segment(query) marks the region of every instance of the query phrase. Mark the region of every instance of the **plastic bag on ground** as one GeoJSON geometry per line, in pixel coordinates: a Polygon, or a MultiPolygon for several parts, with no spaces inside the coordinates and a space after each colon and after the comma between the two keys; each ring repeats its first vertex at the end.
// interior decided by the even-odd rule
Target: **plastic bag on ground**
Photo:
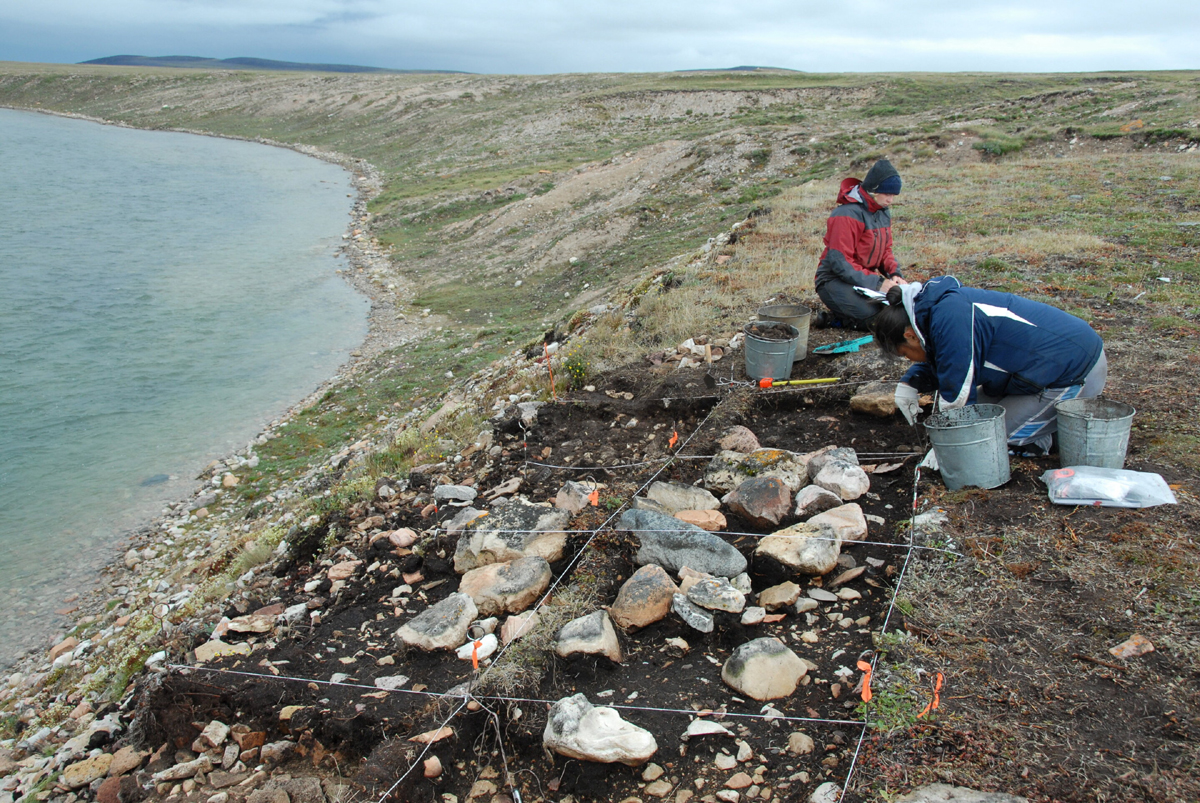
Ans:
{"type": "Polygon", "coordinates": [[[1091,505],[1109,507],[1138,508],[1177,503],[1176,497],[1162,477],[1154,473],[1087,466],[1074,466],[1047,471],[1040,478],[1047,485],[1050,500],[1055,504],[1070,505],[1091,505]]]}

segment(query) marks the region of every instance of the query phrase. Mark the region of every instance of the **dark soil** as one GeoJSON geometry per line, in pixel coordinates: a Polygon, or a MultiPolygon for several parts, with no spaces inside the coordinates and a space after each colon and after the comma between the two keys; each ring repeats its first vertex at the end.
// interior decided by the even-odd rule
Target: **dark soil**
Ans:
{"type": "MultiPolygon", "coordinates": [[[[898,418],[882,420],[849,411],[853,382],[899,372],[870,353],[798,362],[792,378],[842,375],[841,385],[780,390],[752,389],[737,366],[711,391],[698,370],[618,372],[596,383],[601,387],[541,408],[538,425],[527,433],[500,424],[495,435],[505,454],[487,470],[476,456],[430,470],[429,481],[471,481],[484,491],[514,476],[525,477],[524,493],[535,502],[553,497],[567,479],[603,482],[599,505],[576,517],[569,556],[552,567],[563,586],[592,582],[599,600],[609,603],[634,567],[634,540],[608,526],[629,498],[654,480],[699,481],[725,426],[744,423],[767,446],[805,452],[831,444],[855,447],[863,464],[903,463],[872,478],[872,490],[857,502],[874,517],[867,543],[845,548],[846,564],[868,568],[848,585],[864,598],[835,606],[865,624],[842,630],[820,611],[813,625],[793,612],[777,623],[744,627],[737,616],[718,614],[715,632],[701,635],[674,616],[622,637],[625,661],[549,659],[537,680],[505,699],[477,691],[482,708],[449,718],[456,735],[429,748],[447,770],[435,781],[423,779],[420,764],[394,789],[392,800],[439,801],[444,792],[466,799],[475,780],[489,777],[505,793],[504,766],[522,800],[618,800],[641,793],[640,770],[548,757],[540,746],[549,703],[578,692],[654,733],[667,779],[702,796],[719,790],[732,773],[714,770],[713,755],[737,749],[727,737],[680,740],[695,711],[725,711],[722,721],[755,751],[744,771],[762,767],[769,799],[804,801],[823,780],[843,784],[865,734],[846,801],[865,801],[937,779],[1023,794],[1035,800],[1200,800],[1195,771],[1200,703],[1195,667],[1196,621],[1147,614],[1136,591],[1176,581],[1174,572],[1195,568],[1195,504],[1138,511],[1053,507],[1037,477],[1058,459],[1013,460],[1013,479],[1000,490],[946,493],[937,476],[921,478],[919,508],[947,508],[952,523],[932,550],[915,550],[892,610],[893,589],[908,558],[915,458],[924,438],[898,418]],[[720,679],[721,666],[736,646],[759,636],[776,636],[819,667],[796,693],[771,705],[788,719],[764,719],[764,705],[738,698],[720,679]],[[945,674],[940,706],[931,716],[884,723],[876,708],[864,714],[885,731],[865,727],[855,663],[875,656],[880,627],[890,611],[891,639],[876,671],[898,677],[915,668],[945,674]],[[1121,662],[1106,651],[1136,630],[1159,645],[1147,656],[1121,662]],[[799,757],[786,752],[787,736],[798,729],[815,739],[816,751],[799,757]],[[686,654],[666,647],[673,636],[689,642],[686,654]],[[799,638],[808,629],[820,633],[816,644],[799,638]]],[[[346,536],[343,542],[373,568],[325,604],[320,624],[265,643],[250,657],[214,665],[258,678],[201,671],[171,675],[144,693],[145,710],[159,714],[144,730],[151,745],[188,746],[206,721],[215,717],[267,730],[269,738],[298,737],[302,760],[351,778],[364,795],[379,797],[419,759],[421,746],[407,740],[444,722],[463,702],[462,692],[442,698],[413,692],[441,693],[474,679],[471,664],[446,653],[396,652],[393,634],[399,625],[457,588],[452,539],[435,533],[420,559],[346,536]],[[391,596],[398,572],[422,571],[406,611],[391,596]],[[382,693],[372,689],[376,676],[409,675],[405,692],[382,693]],[[285,705],[304,706],[285,726],[278,717],[285,705]],[[327,683],[335,672],[350,676],[343,686],[327,683]]],[[[342,532],[369,515],[385,515],[385,527],[430,531],[436,522],[421,517],[425,496],[398,505],[352,509],[341,518],[342,532]]],[[[295,559],[281,566],[286,583],[269,602],[287,605],[329,592],[302,593],[314,566],[295,559]]],[[[731,515],[724,537],[750,559],[762,529],[731,515]]],[[[750,562],[755,592],[781,580],[750,562]]],[[[929,696],[923,679],[912,695],[929,696]]]]}

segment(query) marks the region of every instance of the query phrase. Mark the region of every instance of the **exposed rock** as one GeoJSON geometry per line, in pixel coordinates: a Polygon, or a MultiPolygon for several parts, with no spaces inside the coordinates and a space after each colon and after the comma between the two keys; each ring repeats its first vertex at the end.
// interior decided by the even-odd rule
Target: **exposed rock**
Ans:
{"type": "Polygon", "coordinates": [[[720,501],[706,489],[678,482],[667,482],[657,481],[652,483],[646,494],[648,498],[662,506],[666,511],[672,515],[684,510],[717,510],[720,506],[720,501]]]}
{"type": "Polygon", "coordinates": [[[823,575],[836,567],[840,548],[840,540],[832,531],[810,522],[802,522],[760,539],[755,552],[756,561],[759,557],[771,558],[790,570],[811,575],[823,575]]]}
{"type": "Polygon", "coordinates": [[[443,769],[441,762],[437,755],[433,755],[426,759],[423,764],[423,774],[425,778],[432,779],[439,777],[442,773],[443,769]]]}
{"type": "Polygon", "coordinates": [[[458,591],[471,597],[480,615],[491,616],[506,613],[519,613],[533,604],[549,586],[552,576],[549,564],[542,556],[531,556],[503,563],[494,563],[471,570],[463,574],[458,591]]]}
{"type": "Polygon", "coordinates": [[[734,511],[749,519],[758,527],[773,527],[778,525],[792,509],[792,491],[777,477],[756,477],[743,482],[722,500],[734,511]]]}
{"type": "Polygon", "coordinates": [[[717,610],[735,613],[740,613],[745,607],[746,599],[744,594],[733,587],[727,579],[722,577],[704,579],[697,582],[690,587],[687,592],[688,600],[701,607],[711,610],[717,610]]]}
{"type": "Polygon", "coordinates": [[[839,803],[841,796],[841,788],[838,784],[831,782],[824,782],[818,786],[808,798],[808,803],[839,803]]]}
{"type": "Polygon", "coordinates": [[[686,595],[687,591],[697,582],[704,579],[712,579],[713,575],[703,572],[696,571],[687,566],[685,566],[679,570],[678,575],[680,579],[679,588],[679,592],[686,595]]]}
{"type": "Polygon", "coordinates": [[[466,526],[460,534],[454,558],[454,568],[460,574],[491,563],[505,562],[528,556],[540,556],[551,562],[561,559],[566,542],[566,534],[562,531],[567,525],[570,515],[567,511],[532,503],[522,499],[514,499],[494,513],[476,519],[466,526]]]}
{"type": "Polygon", "coordinates": [[[462,593],[452,593],[445,599],[431,607],[397,630],[396,637],[398,644],[418,647],[427,651],[442,649],[454,650],[465,641],[468,627],[477,616],[477,608],[470,596],[462,593]]]}
{"type": "Polygon", "coordinates": [[[558,701],[551,709],[543,736],[544,746],[560,754],[577,759],[607,763],[619,762],[632,766],[644,764],[657,750],[655,739],[649,732],[626,721],[612,708],[593,706],[582,693],[558,701]]]}
{"type": "Polygon", "coordinates": [[[695,736],[715,735],[734,736],[724,725],[709,719],[695,719],[690,722],[683,736],[684,742],[695,736]]]}
{"type": "Polygon", "coordinates": [[[508,617],[501,627],[500,637],[502,644],[506,645],[517,639],[530,633],[536,628],[540,615],[537,611],[529,611],[524,613],[508,617]]]}
{"type": "Polygon", "coordinates": [[[623,629],[645,627],[665,617],[670,611],[673,595],[680,590],[662,567],[656,564],[649,564],[638,569],[622,586],[609,612],[614,622],[623,629]]]}
{"type": "Polygon", "coordinates": [[[495,653],[499,645],[499,641],[495,634],[486,634],[480,638],[470,641],[456,649],[456,656],[461,660],[482,661],[495,653]]]}
{"type": "Polygon", "coordinates": [[[788,581],[764,590],[758,596],[757,601],[759,605],[767,610],[774,611],[794,604],[800,595],[800,586],[793,582],[788,581]]]}
{"type": "Polygon", "coordinates": [[[622,657],[616,633],[608,614],[602,610],[572,620],[562,627],[556,636],[555,653],[564,658],[574,654],[602,655],[617,663],[621,663],[622,657]]]}
{"type": "Polygon", "coordinates": [[[809,485],[802,488],[795,496],[795,516],[800,517],[811,516],[842,505],[843,501],[839,495],[819,486],[809,485]]]}
{"type": "Polygon", "coordinates": [[[713,631],[714,625],[714,619],[712,614],[693,603],[683,594],[675,594],[673,597],[672,608],[689,626],[703,633],[709,633],[713,631]]]}
{"type": "Polygon", "coordinates": [[[809,476],[814,477],[821,471],[828,462],[836,460],[848,463],[856,466],[860,465],[856,452],[853,448],[843,447],[827,446],[821,449],[809,454],[809,476]]]}
{"type": "Polygon", "coordinates": [[[212,720],[204,729],[200,735],[199,739],[210,747],[216,748],[222,746],[230,733],[230,727],[217,720],[212,720]]]}
{"type": "Polygon", "coordinates": [[[724,530],[728,524],[724,515],[719,510],[684,510],[675,513],[674,517],[684,522],[701,528],[708,532],[718,532],[724,530]]]}
{"type": "Polygon", "coordinates": [[[229,644],[217,639],[213,639],[195,648],[194,654],[197,662],[202,663],[210,662],[219,658],[234,655],[249,655],[252,651],[252,645],[245,642],[234,644],[229,644]]]}
{"type": "Polygon", "coordinates": [[[717,441],[717,445],[721,450],[742,453],[751,453],[761,448],[759,441],[752,431],[742,425],[734,425],[725,430],[717,441]]]}
{"type": "Polygon", "coordinates": [[[479,510],[471,506],[462,509],[451,519],[444,524],[447,535],[455,535],[461,533],[470,523],[483,516],[488,515],[485,511],[479,510]]]}
{"type": "Polygon", "coordinates": [[[285,740],[278,741],[266,744],[261,748],[260,757],[263,763],[271,765],[276,765],[281,763],[289,757],[296,748],[296,743],[285,740]]]}
{"type": "Polygon", "coordinates": [[[716,493],[727,493],[745,481],[754,478],[774,477],[782,481],[793,494],[806,484],[808,476],[808,456],[778,449],[759,449],[747,454],[730,451],[721,451],[711,461],[705,476],[705,487],[716,493]]]}
{"type": "Polygon", "coordinates": [[[627,510],[619,517],[618,528],[631,531],[642,544],[634,560],[640,565],[655,563],[670,572],[676,572],[685,566],[717,576],[731,577],[745,571],[747,561],[735,548],[720,538],[698,527],[686,524],[671,516],[642,510],[627,510]]]}
{"type": "Polygon", "coordinates": [[[750,626],[760,624],[765,620],[766,612],[765,608],[757,606],[749,606],[744,609],[741,620],[741,624],[750,626]]]}
{"type": "Polygon", "coordinates": [[[78,646],[79,642],[74,636],[68,636],[50,649],[48,655],[48,659],[52,662],[61,656],[73,650],[78,646]]]}
{"type": "Polygon", "coordinates": [[[841,539],[843,543],[863,540],[867,536],[868,528],[866,519],[860,506],[856,503],[848,503],[819,514],[809,519],[808,523],[828,529],[841,539]]]}
{"type": "Polygon", "coordinates": [[[842,499],[847,501],[857,499],[869,490],[870,486],[868,475],[858,466],[842,460],[829,460],[813,478],[813,484],[817,485],[839,495],[842,499]]]}
{"type": "Polygon", "coordinates": [[[144,760],[147,754],[131,746],[124,746],[112,755],[112,762],[109,768],[109,775],[114,777],[128,773],[139,768],[144,760]]]}
{"type": "Polygon", "coordinates": [[[108,773],[113,759],[110,754],[102,753],[96,756],[69,765],[62,771],[61,782],[72,790],[90,784],[94,781],[105,777],[108,773]]]}
{"type": "Polygon", "coordinates": [[[576,515],[590,504],[590,495],[594,489],[588,485],[568,480],[558,491],[555,501],[555,508],[567,511],[571,516],[576,515]]]}
{"type": "Polygon", "coordinates": [[[819,602],[825,602],[830,603],[837,602],[839,599],[836,594],[830,592],[822,588],[814,588],[807,589],[807,593],[809,597],[819,602]]]}
{"type": "Polygon", "coordinates": [[[191,761],[178,763],[167,769],[154,774],[152,779],[156,782],[162,782],[179,781],[187,778],[191,778],[198,773],[207,773],[212,771],[213,765],[209,756],[205,754],[191,761]]]}
{"type": "Polygon", "coordinates": [[[722,668],[722,680],[740,692],[760,701],[782,698],[791,695],[807,671],[807,666],[796,654],[776,638],[765,637],[756,639],[738,647],[722,668]]]}
{"type": "Polygon", "coordinates": [[[470,503],[476,498],[477,492],[475,488],[469,486],[459,485],[440,485],[434,488],[433,495],[434,500],[438,502],[451,502],[470,503]]]}
{"type": "Polygon", "coordinates": [[[670,511],[658,503],[645,497],[634,496],[630,501],[629,506],[629,510],[640,510],[658,513],[669,516],[672,515],[670,511]]]}
{"type": "Polygon", "coordinates": [[[396,675],[394,676],[384,676],[376,677],[373,682],[376,687],[383,690],[392,691],[401,688],[407,684],[410,678],[405,675],[396,675]]]}
{"type": "Polygon", "coordinates": [[[862,385],[850,400],[850,406],[852,410],[882,418],[887,418],[897,412],[894,397],[896,389],[896,382],[889,382],[877,381],[862,385]]]}
{"type": "Polygon", "coordinates": [[[812,738],[802,732],[797,731],[789,735],[788,739],[787,750],[794,755],[806,755],[812,753],[815,748],[815,744],[812,738]]]}
{"type": "Polygon", "coordinates": [[[896,799],[896,803],[1027,803],[1027,798],[1004,793],[976,791],[968,788],[936,783],[921,787],[896,799]]]}

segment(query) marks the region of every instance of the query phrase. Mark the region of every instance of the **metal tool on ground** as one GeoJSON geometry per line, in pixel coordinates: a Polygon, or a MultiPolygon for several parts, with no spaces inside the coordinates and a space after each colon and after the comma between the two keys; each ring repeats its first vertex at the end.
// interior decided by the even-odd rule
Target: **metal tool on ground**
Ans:
{"type": "Polygon", "coordinates": [[[811,350],[813,354],[829,355],[854,352],[858,352],[861,347],[868,344],[873,340],[873,336],[865,336],[860,338],[843,340],[835,343],[815,348],[811,350]]]}
{"type": "Polygon", "coordinates": [[[752,386],[767,389],[776,387],[823,384],[834,383],[840,381],[840,377],[792,380],[776,380],[769,377],[751,381],[735,380],[720,380],[710,374],[705,374],[704,381],[707,388],[713,389],[721,385],[735,385],[752,386]]]}

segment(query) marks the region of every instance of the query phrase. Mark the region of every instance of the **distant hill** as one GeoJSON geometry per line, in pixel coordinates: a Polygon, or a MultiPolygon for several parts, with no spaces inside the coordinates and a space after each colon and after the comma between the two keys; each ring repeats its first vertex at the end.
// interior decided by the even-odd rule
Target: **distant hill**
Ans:
{"type": "Polygon", "coordinates": [[[792,69],[767,66],[737,66],[728,68],[706,68],[683,70],[677,70],[676,72],[688,73],[689,72],[757,72],[766,71],[789,72],[798,72],[792,69]]]}
{"type": "Polygon", "coordinates": [[[150,57],[134,55],[119,55],[85,61],[80,64],[203,69],[227,69],[290,71],[350,73],[424,74],[442,74],[449,73],[464,74],[464,71],[444,70],[403,70],[351,65],[304,63],[289,62],[247,57],[224,59],[188,56],[168,56],[150,57]]]}

